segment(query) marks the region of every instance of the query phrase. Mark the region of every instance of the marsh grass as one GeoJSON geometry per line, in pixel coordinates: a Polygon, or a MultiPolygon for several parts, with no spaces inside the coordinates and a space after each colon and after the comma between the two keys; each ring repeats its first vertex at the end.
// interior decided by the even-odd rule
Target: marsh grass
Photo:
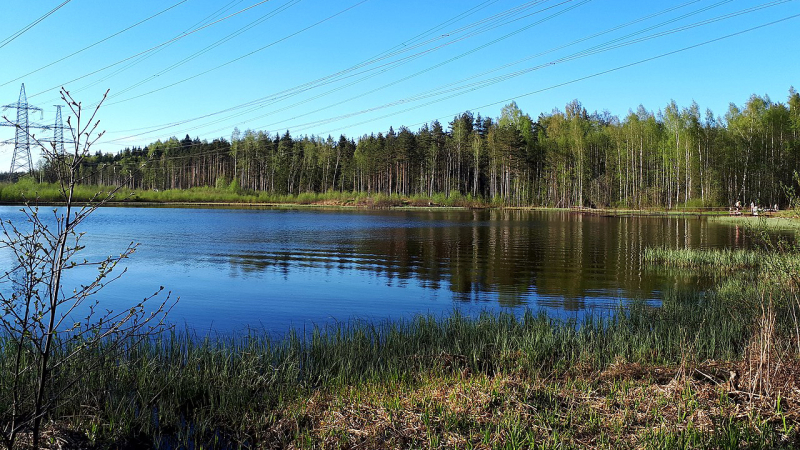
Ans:
{"type": "MultiPolygon", "coordinates": [[[[464,196],[457,191],[446,193],[436,193],[431,196],[418,194],[407,196],[396,194],[328,191],[323,193],[309,192],[297,194],[283,194],[249,191],[227,187],[197,187],[188,189],[144,190],[123,188],[115,196],[113,201],[133,203],[140,202],[163,203],[217,203],[240,204],[277,204],[300,205],[342,206],[381,208],[410,206],[421,207],[463,207],[474,208],[490,206],[485,200],[468,195],[464,196]]],[[[48,183],[38,183],[29,177],[24,177],[15,183],[0,183],[0,202],[19,203],[37,199],[41,202],[57,203],[61,199],[58,185],[48,183]]],[[[89,202],[99,193],[110,192],[115,188],[108,186],[96,186],[83,185],[76,187],[75,198],[77,202],[89,202]]],[[[503,204],[490,203],[496,207],[503,204]]]]}
{"type": "MultiPolygon", "coordinates": [[[[800,265],[794,246],[763,246],[761,250],[728,251],[648,249],[642,258],[656,267],[721,272],[715,287],[704,292],[690,286],[663,291],[659,307],[637,302],[621,306],[611,314],[590,316],[580,322],[561,321],[530,311],[520,315],[486,313],[474,318],[455,313],[445,317],[420,316],[412,320],[382,323],[346,322],[274,339],[256,331],[238,335],[199,336],[190,332],[164,334],[153,340],[126,343],[118,353],[95,352],[58,370],[78,373],[86,363],[98,368],[69,389],[70,397],[53,413],[54,429],[83,434],[86,445],[101,448],[467,448],[797,448],[800,443],[800,334],[798,288],[800,265]]],[[[0,337],[0,373],[6,372],[15,349],[0,337]]],[[[298,202],[343,201],[338,192],[294,198],[298,202]]],[[[371,199],[380,205],[403,200],[389,196],[371,199]]],[[[0,406],[7,406],[6,386],[0,383],[0,406]]],[[[367,202],[367,197],[355,197],[346,201],[367,202]]]]}
{"type": "Polygon", "coordinates": [[[775,257],[775,255],[768,256],[765,252],[753,250],[744,250],[724,249],[706,250],[687,248],[676,249],[658,247],[654,248],[646,248],[642,255],[643,261],[668,267],[685,268],[703,268],[721,270],[750,269],[756,269],[762,266],[766,257],[775,257]]]}
{"type": "Polygon", "coordinates": [[[760,230],[777,231],[800,231],[800,219],[797,219],[795,211],[785,211],[776,216],[769,217],[763,216],[751,217],[753,216],[710,216],[709,220],[719,223],[730,225],[734,225],[760,229],[760,230]]]}
{"type": "MultiPolygon", "coordinates": [[[[620,366],[675,367],[685,360],[685,349],[691,347],[694,361],[730,361],[740,357],[749,345],[756,305],[729,304],[716,296],[674,291],[666,294],[660,309],[637,303],[604,317],[592,317],[581,323],[563,322],[530,312],[518,317],[508,314],[484,314],[474,319],[455,313],[447,317],[421,317],[408,321],[374,324],[354,322],[315,329],[306,338],[294,332],[277,341],[255,332],[246,335],[201,337],[188,333],[175,333],[133,345],[113,357],[89,356],[98,369],[72,390],[72,400],[61,407],[56,416],[68,418],[70,428],[84,430],[97,445],[112,446],[133,438],[145,442],[200,443],[236,447],[332,446],[338,438],[344,448],[362,442],[368,447],[392,446],[514,448],[547,437],[557,446],[587,442],[592,432],[611,440],[622,439],[609,418],[592,416],[591,409],[582,410],[591,426],[577,433],[565,418],[573,407],[558,380],[591,380],[598,374],[620,366]],[[493,398],[479,405],[489,417],[449,410],[449,394],[409,405],[403,391],[450,389],[453,384],[465,385],[493,398]],[[371,413],[406,423],[415,433],[393,435],[388,428],[367,429],[371,413]],[[541,385],[545,392],[506,393],[491,386],[494,380],[513,380],[518,385],[541,385]],[[383,403],[353,410],[346,406],[376,396],[383,403]],[[347,428],[331,422],[335,410],[354,423],[347,428]],[[533,401],[549,403],[521,413],[533,401]],[[531,427],[530,420],[552,424],[531,427]],[[507,412],[501,406],[510,402],[516,405],[507,412]],[[416,416],[403,416],[410,409],[416,416]]],[[[10,348],[0,345],[0,363],[7,364],[10,348]]],[[[786,317],[782,306],[778,305],[776,317],[786,317]]],[[[788,328],[776,323],[776,334],[788,328]]]]}
{"type": "Polygon", "coordinates": [[[675,249],[659,247],[655,248],[646,248],[642,254],[642,258],[644,262],[663,267],[697,269],[712,271],[738,271],[743,275],[749,273],[760,273],[766,278],[774,278],[778,280],[783,280],[787,274],[795,273],[800,266],[800,254],[796,251],[783,251],[779,252],[762,250],[728,249],[693,249],[689,248],[675,249]]]}

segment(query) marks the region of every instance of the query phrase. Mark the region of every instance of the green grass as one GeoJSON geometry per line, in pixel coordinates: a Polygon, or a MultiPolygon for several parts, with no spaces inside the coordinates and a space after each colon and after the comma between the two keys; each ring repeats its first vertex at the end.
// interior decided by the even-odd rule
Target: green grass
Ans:
{"type": "MultiPolygon", "coordinates": [[[[779,217],[751,216],[716,216],[709,219],[716,222],[731,225],[735,225],[756,228],[760,230],[775,231],[800,231],[800,219],[793,217],[789,217],[783,216],[779,217]]],[[[785,211],[781,214],[793,215],[793,211],[785,211]]]]}
{"type": "Polygon", "coordinates": [[[645,262],[656,263],[662,266],[684,268],[705,268],[723,270],[748,269],[755,269],[765,264],[767,258],[778,257],[773,254],[768,254],[762,251],[748,250],[719,249],[715,250],[705,250],[686,248],[681,249],[659,248],[646,248],[642,257],[645,262]]]}
{"type": "MultiPolygon", "coordinates": [[[[468,317],[455,313],[445,317],[420,316],[412,320],[380,323],[349,322],[311,330],[306,337],[293,332],[279,340],[263,334],[197,336],[189,332],[164,334],[152,340],[127,344],[124,352],[107,356],[99,349],[59,369],[62,378],[92,368],[53,415],[62,426],[84,433],[88,442],[100,447],[201,445],[205,448],[287,448],[528,448],[791,448],[799,443],[800,398],[795,393],[800,384],[797,271],[771,282],[763,275],[786,270],[787,261],[796,261],[794,254],[767,252],[668,251],[655,249],[646,256],[653,263],[698,268],[713,266],[738,267],[737,276],[725,276],[712,290],[674,289],[663,293],[660,307],[637,302],[619,307],[613,314],[589,317],[580,322],[558,320],[529,311],[520,316],[500,313],[468,317]],[[776,319],[769,350],[781,364],[774,369],[774,386],[788,386],[782,391],[749,391],[754,341],[761,349],[765,312],[776,319]],[[737,385],[728,385],[729,373],[736,373],[737,385]]],[[[0,372],[9,370],[14,346],[0,339],[0,372]]],[[[10,394],[0,382],[0,412],[6,409],[10,394]]]]}
{"type": "Polygon", "coordinates": [[[789,244],[784,240],[780,240],[776,243],[768,242],[762,245],[773,250],[715,249],[692,249],[646,248],[642,255],[643,261],[652,265],[673,270],[698,270],[714,275],[724,274],[729,276],[721,278],[717,286],[717,292],[729,296],[741,296],[745,295],[756,296],[776,290],[782,291],[788,288],[796,288],[800,282],[800,253],[795,244],[789,244]]]}
{"type": "MultiPolygon", "coordinates": [[[[188,189],[144,190],[122,188],[118,191],[112,200],[116,202],[197,203],[258,204],[318,205],[331,206],[354,206],[379,208],[412,206],[421,207],[437,206],[452,207],[486,207],[490,204],[480,198],[475,198],[470,195],[465,196],[456,191],[448,193],[436,193],[431,196],[419,194],[404,196],[397,194],[329,191],[324,193],[308,192],[297,194],[283,194],[249,191],[224,187],[197,187],[188,189]]],[[[24,178],[16,183],[0,183],[0,202],[17,203],[36,200],[48,203],[57,203],[63,200],[58,184],[38,183],[29,178],[24,178]]],[[[74,193],[75,201],[86,202],[103,197],[115,188],[108,186],[98,186],[78,185],[74,193]]],[[[491,203],[495,206],[503,205],[491,203]]]]}
{"type": "MultiPolygon", "coordinates": [[[[379,389],[388,397],[437,383],[461,382],[471,385],[498,377],[518,379],[528,384],[557,379],[573,380],[608,369],[621,361],[652,366],[672,366],[685,362],[688,348],[694,361],[739,359],[748,344],[757,308],[756,304],[732,304],[714,295],[668,292],[660,309],[638,304],[620,310],[610,317],[596,317],[579,324],[559,321],[529,312],[520,318],[507,314],[486,314],[474,319],[455,314],[446,318],[420,317],[412,321],[375,324],[355,322],[314,330],[306,340],[295,334],[276,341],[258,333],[237,337],[216,336],[202,339],[188,333],[175,333],[129,347],[125,353],[107,359],[97,352],[61,370],[62,376],[89,366],[95,367],[82,382],[71,390],[71,400],[57,411],[56,416],[66,418],[72,428],[91,431],[92,439],[107,446],[135,437],[152,442],[162,439],[209,441],[222,438],[230,442],[270,443],[274,446],[299,445],[307,439],[310,446],[330,438],[321,424],[307,418],[309,404],[321,395],[328,399],[328,409],[345,400],[340,393],[379,389]]],[[[528,425],[529,416],[510,417],[480,425],[475,417],[447,412],[435,399],[416,407],[439,425],[430,429],[429,437],[444,447],[453,433],[477,445],[482,432],[499,448],[510,448],[544,437],[528,425]]],[[[570,432],[558,402],[540,412],[559,423],[558,436],[548,435],[555,442],[582,440],[570,432]]],[[[9,345],[1,345],[0,362],[7,370],[9,345]]],[[[601,420],[597,433],[612,433],[609,423],[601,420]]],[[[0,411],[6,406],[7,393],[0,394],[0,411]]],[[[415,442],[426,447],[434,442],[415,442]]]]}

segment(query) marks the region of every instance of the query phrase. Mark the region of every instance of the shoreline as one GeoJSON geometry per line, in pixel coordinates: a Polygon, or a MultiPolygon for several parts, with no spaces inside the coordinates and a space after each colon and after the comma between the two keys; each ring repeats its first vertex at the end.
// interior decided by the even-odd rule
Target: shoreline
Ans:
{"type": "MultiPolygon", "coordinates": [[[[233,336],[213,333],[198,338],[190,329],[166,328],[149,338],[107,342],[110,353],[101,346],[82,348],[79,358],[63,358],[77,348],[65,345],[56,356],[65,362],[52,382],[52,391],[69,390],[69,399],[48,415],[43,435],[78,449],[179,447],[236,448],[559,448],[797,448],[800,444],[800,342],[797,292],[800,285],[800,253],[779,248],[757,252],[704,249],[673,251],[658,248],[642,256],[647,263],[668,270],[707,271],[719,276],[713,288],[701,293],[696,285],[678,285],[660,292],[658,308],[642,300],[619,306],[614,315],[590,315],[580,319],[557,319],[529,309],[523,314],[495,312],[472,317],[457,313],[370,322],[354,320],[274,338],[258,330],[233,336]]],[[[9,368],[15,359],[14,345],[0,346],[0,366],[9,368]]],[[[0,411],[11,397],[7,384],[0,386],[0,411]]],[[[34,392],[35,384],[25,378],[19,392],[34,392]]]]}
{"type": "MultiPolygon", "coordinates": [[[[605,208],[534,206],[476,205],[469,206],[433,204],[429,205],[402,204],[378,205],[363,203],[338,202],[334,201],[298,202],[253,202],[221,201],[171,201],[130,200],[126,201],[109,201],[100,206],[115,207],[209,207],[232,208],[268,208],[325,209],[382,210],[492,210],[569,212],[578,214],[621,217],[628,216],[681,216],[724,217],[733,219],[750,220],[762,218],[773,219],[800,219],[796,212],[788,210],[761,214],[757,216],[746,214],[736,216],[730,215],[725,207],[680,207],[671,209],[659,208],[645,208],[641,209],[625,208],[605,208]]],[[[35,202],[13,201],[0,201],[0,206],[24,206],[35,202]]],[[[48,201],[36,202],[37,206],[62,206],[64,202],[48,201]]],[[[73,204],[84,206],[92,204],[86,201],[74,201],[73,204]]]]}

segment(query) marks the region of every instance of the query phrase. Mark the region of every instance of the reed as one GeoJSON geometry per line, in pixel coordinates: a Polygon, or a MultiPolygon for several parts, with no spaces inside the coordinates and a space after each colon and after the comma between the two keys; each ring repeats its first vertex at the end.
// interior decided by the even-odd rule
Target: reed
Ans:
{"type": "MultiPolygon", "coordinates": [[[[436,193],[431,196],[416,194],[409,196],[403,196],[396,194],[330,191],[321,193],[307,192],[296,194],[281,194],[265,192],[248,191],[226,187],[196,187],[188,189],[144,190],[122,188],[114,197],[114,201],[134,203],[192,203],[271,204],[338,206],[351,206],[381,208],[410,206],[423,207],[433,206],[478,208],[491,205],[480,198],[462,195],[456,191],[448,193],[436,193]]],[[[36,200],[48,203],[59,203],[62,199],[58,184],[38,183],[27,177],[15,183],[0,183],[0,202],[17,203],[36,200]]],[[[109,186],[97,186],[81,185],[76,188],[75,199],[79,202],[87,202],[92,200],[98,192],[109,192],[114,189],[109,186]]],[[[492,206],[503,206],[492,202],[492,206]]]]}
{"type": "Polygon", "coordinates": [[[662,248],[646,248],[642,257],[644,262],[653,263],[669,267],[688,268],[710,268],[722,270],[747,269],[755,269],[764,264],[764,258],[768,257],[767,253],[753,250],[738,250],[728,249],[706,250],[687,248],[678,249],[662,248]]]}
{"type": "Polygon", "coordinates": [[[684,268],[710,269],[727,271],[738,270],[764,270],[774,274],[790,272],[792,268],[800,266],[800,253],[793,251],[783,251],[779,252],[759,250],[725,249],[694,249],[646,248],[642,255],[643,261],[649,263],[667,267],[684,268]]]}
{"type": "MultiPolygon", "coordinates": [[[[621,361],[647,365],[679,365],[688,347],[696,360],[731,360],[741,356],[748,344],[755,306],[741,305],[735,308],[711,295],[675,291],[666,294],[660,309],[639,303],[622,307],[612,315],[590,317],[580,323],[558,321],[530,311],[521,316],[486,313],[474,318],[455,313],[447,317],[420,316],[413,320],[376,324],[353,322],[314,329],[304,337],[296,332],[276,340],[255,331],[236,336],[197,336],[189,332],[162,335],[159,339],[133,343],[111,359],[98,352],[65,372],[93,368],[80,385],[71,388],[71,400],[61,406],[56,415],[71,418],[70,427],[91,431],[92,440],[108,444],[135,438],[153,442],[212,442],[215,438],[238,444],[290,439],[276,435],[290,407],[322,393],[363,385],[408,386],[425,377],[445,378],[467,373],[488,377],[506,373],[532,381],[601,371],[621,361]]],[[[0,344],[0,364],[9,364],[11,348],[0,344]]]]}
{"type": "Polygon", "coordinates": [[[750,216],[715,216],[709,217],[709,220],[728,225],[755,228],[762,230],[777,231],[800,231],[800,221],[796,216],[796,212],[791,210],[779,212],[779,214],[771,217],[761,216],[754,217],[750,216]]]}

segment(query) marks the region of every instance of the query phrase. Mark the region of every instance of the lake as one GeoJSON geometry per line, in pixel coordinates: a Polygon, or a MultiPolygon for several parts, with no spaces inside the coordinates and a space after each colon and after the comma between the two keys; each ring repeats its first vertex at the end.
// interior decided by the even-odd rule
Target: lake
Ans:
{"type": "MultiPolygon", "coordinates": [[[[677,286],[704,286],[707,280],[698,274],[664,271],[641,264],[642,249],[652,246],[704,248],[739,247],[745,245],[743,229],[703,218],[687,217],[607,217],[559,211],[413,209],[409,210],[237,209],[110,207],[98,209],[80,229],[86,232],[84,258],[119,254],[132,241],[140,244],[134,255],[123,263],[128,271],[98,294],[102,307],[120,309],[163,287],[181,299],[170,315],[171,322],[203,332],[227,333],[257,327],[277,336],[291,329],[358,319],[374,321],[408,318],[420,313],[442,315],[458,310],[471,315],[485,310],[523,312],[527,308],[561,318],[579,318],[588,312],[598,314],[611,313],[617,306],[639,298],[657,305],[661,290],[677,286]]],[[[66,289],[87,281],[92,272],[83,269],[66,278],[66,289]]],[[[21,223],[19,207],[1,206],[0,218],[21,223]]],[[[10,267],[9,250],[0,248],[0,265],[10,267]]]]}

